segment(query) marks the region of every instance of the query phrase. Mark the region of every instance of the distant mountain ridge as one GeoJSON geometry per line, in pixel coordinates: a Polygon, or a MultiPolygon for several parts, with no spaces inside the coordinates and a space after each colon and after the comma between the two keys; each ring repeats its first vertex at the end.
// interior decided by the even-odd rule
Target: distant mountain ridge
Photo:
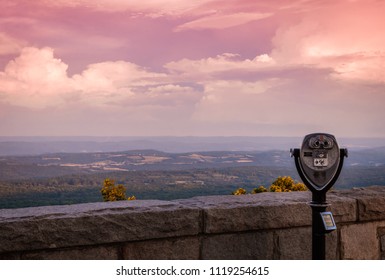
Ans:
{"type": "MultiPolygon", "coordinates": [[[[115,152],[133,150],[144,150],[151,149],[173,153],[216,151],[257,151],[280,150],[287,151],[294,147],[299,147],[302,141],[302,137],[3,137],[0,137],[0,156],[15,155],[37,155],[51,153],[81,153],[104,152],[115,152]]],[[[357,150],[385,146],[385,139],[381,138],[343,138],[338,139],[340,146],[357,150]]]]}

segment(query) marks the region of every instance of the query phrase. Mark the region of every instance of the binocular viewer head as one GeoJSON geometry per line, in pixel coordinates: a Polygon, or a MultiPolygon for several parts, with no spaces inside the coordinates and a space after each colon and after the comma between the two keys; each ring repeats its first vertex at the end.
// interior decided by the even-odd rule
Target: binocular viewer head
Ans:
{"type": "Polygon", "coordinates": [[[344,156],[347,156],[347,149],[340,149],[336,139],[333,135],[325,133],[314,133],[305,136],[300,149],[292,149],[292,156],[294,156],[298,173],[305,184],[311,191],[316,192],[327,191],[332,186],[339,176],[343,163],[344,156]]]}

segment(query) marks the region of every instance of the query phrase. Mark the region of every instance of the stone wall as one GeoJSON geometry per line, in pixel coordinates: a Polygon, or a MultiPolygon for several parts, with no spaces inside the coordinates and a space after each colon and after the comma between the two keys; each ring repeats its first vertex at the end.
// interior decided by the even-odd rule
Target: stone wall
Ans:
{"type": "MultiPolygon", "coordinates": [[[[81,204],[65,206],[56,206],[0,210],[0,259],[311,259],[311,210],[308,204],[311,198],[311,192],[294,192],[292,193],[262,193],[257,195],[196,197],[191,199],[168,201],[144,200],[81,204]]],[[[327,209],[332,211],[339,229],[327,235],[327,259],[385,259],[385,187],[372,187],[345,191],[332,191],[327,194],[328,202],[332,205],[327,209]]]]}

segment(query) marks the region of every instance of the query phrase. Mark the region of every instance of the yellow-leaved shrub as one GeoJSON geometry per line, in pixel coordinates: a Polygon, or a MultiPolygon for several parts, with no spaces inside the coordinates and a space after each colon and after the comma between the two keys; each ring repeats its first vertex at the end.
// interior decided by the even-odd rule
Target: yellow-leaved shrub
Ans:
{"type": "MultiPolygon", "coordinates": [[[[303,183],[297,182],[289,176],[285,176],[281,177],[281,176],[274,180],[273,182],[269,188],[267,189],[263,186],[259,186],[258,188],[254,188],[251,192],[251,194],[255,194],[265,192],[281,192],[302,191],[306,191],[307,189],[305,185],[303,183]]],[[[231,193],[234,195],[242,195],[247,194],[247,192],[244,188],[240,188],[235,191],[231,193]]]]}
{"type": "Polygon", "coordinates": [[[126,189],[123,185],[119,184],[120,185],[115,185],[115,181],[108,178],[104,180],[103,186],[101,190],[101,193],[104,201],[112,201],[131,200],[135,200],[136,198],[137,197],[133,196],[126,198],[126,189]]]}

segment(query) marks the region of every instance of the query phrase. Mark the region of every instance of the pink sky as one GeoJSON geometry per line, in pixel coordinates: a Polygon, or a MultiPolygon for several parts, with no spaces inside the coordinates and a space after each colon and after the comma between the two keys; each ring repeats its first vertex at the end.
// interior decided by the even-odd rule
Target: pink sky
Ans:
{"type": "Polygon", "coordinates": [[[358,1],[350,0],[304,0],[292,1],[276,0],[266,1],[244,0],[132,0],[0,0],[0,136],[72,136],[76,135],[147,136],[169,135],[174,136],[298,136],[317,131],[324,131],[340,136],[370,136],[385,137],[385,70],[385,2],[377,0],[358,1]]]}

